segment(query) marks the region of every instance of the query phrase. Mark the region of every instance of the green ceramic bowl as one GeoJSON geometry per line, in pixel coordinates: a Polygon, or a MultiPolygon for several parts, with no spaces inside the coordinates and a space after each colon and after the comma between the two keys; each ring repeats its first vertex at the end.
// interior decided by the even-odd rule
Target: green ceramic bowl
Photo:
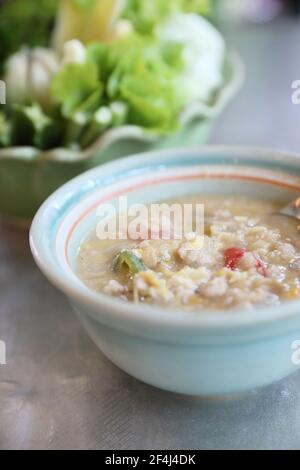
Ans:
{"type": "Polygon", "coordinates": [[[243,80],[243,67],[240,60],[236,54],[228,54],[224,70],[224,86],[218,92],[209,106],[202,103],[194,103],[184,110],[181,116],[181,123],[179,131],[166,137],[146,133],[143,129],[136,126],[125,126],[108,131],[104,134],[91,146],[82,152],[78,152],[60,148],[45,152],[31,147],[17,147],[0,150],[0,215],[18,222],[31,220],[42,202],[55,190],[64,183],[88,169],[118,158],[129,155],[156,149],[198,146],[204,144],[207,140],[214,120],[221,113],[228,102],[238,90],[243,80]]]}

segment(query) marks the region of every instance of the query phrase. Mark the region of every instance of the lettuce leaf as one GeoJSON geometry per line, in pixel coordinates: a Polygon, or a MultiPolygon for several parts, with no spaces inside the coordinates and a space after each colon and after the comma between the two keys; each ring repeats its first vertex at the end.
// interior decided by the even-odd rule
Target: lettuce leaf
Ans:
{"type": "Polygon", "coordinates": [[[157,24],[164,20],[165,18],[174,13],[189,12],[198,13],[203,15],[210,13],[211,3],[212,0],[127,0],[127,6],[123,14],[124,18],[130,20],[134,26],[135,30],[143,34],[151,34],[157,24]]]}
{"type": "Polygon", "coordinates": [[[152,31],[157,22],[165,18],[170,14],[177,10],[177,1],[145,0],[128,0],[126,9],[123,16],[127,19],[131,21],[134,26],[135,30],[143,34],[151,34],[152,31]]]}
{"type": "Polygon", "coordinates": [[[53,97],[57,104],[61,105],[62,113],[64,117],[72,117],[74,113],[81,110],[88,111],[92,108],[92,111],[100,104],[103,91],[103,85],[98,76],[97,68],[95,64],[89,61],[83,64],[67,64],[54,78],[51,89],[53,97]]]}
{"type": "Polygon", "coordinates": [[[178,114],[183,103],[181,98],[182,94],[175,84],[176,76],[183,66],[182,57],[182,48],[178,45],[164,44],[154,40],[137,36],[133,36],[130,40],[126,40],[114,45],[110,45],[104,50],[102,45],[92,45],[89,49],[88,56],[97,60],[101,75],[106,82],[106,97],[109,103],[113,101],[125,102],[128,107],[128,123],[137,125],[163,133],[168,132],[176,127],[178,119],[178,114]]]}
{"type": "Polygon", "coordinates": [[[86,115],[86,120],[91,122],[91,130],[87,131],[88,138],[83,138],[83,142],[88,142],[98,126],[100,132],[102,121],[98,122],[99,110],[103,107],[109,107],[115,102],[122,103],[122,108],[126,110],[118,120],[114,117],[108,127],[113,127],[116,122],[129,124],[141,126],[150,131],[155,131],[164,134],[176,128],[178,121],[178,115],[183,103],[181,90],[176,86],[176,77],[183,66],[182,55],[182,48],[177,44],[162,43],[154,38],[143,37],[136,34],[112,44],[94,43],[88,46],[85,63],[66,65],[54,79],[52,86],[52,92],[54,99],[59,106],[64,117],[76,120],[78,113],[86,115]]]}

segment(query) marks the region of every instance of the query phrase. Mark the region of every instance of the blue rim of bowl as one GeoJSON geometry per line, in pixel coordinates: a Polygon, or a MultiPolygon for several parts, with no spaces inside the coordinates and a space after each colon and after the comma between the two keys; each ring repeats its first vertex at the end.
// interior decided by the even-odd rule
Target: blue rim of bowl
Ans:
{"type": "Polygon", "coordinates": [[[193,165],[212,165],[228,163],[275,170],[295,175],[299,174],[299,188],[300,186],[300,155],[266,149],[223,146],[204,146],[198,149],[164,150],[144,153],[129,157],[94,168],[75,178],[54,192],[41,207],[34,218],[30,232],[30,244],[33,255],[37,264],[49,280],[53,284],[70,298],[81,303],[99,309],[99,315],[108,309],[110,315],[115,315],[124,320],[138,320],[150,324],[157,324],[191,328],[197,327],[231,329],[237,327],[268,323],[300,314],[300,300],[288,301],[277,306],[267,307],[261,307],[254,310],[224,311],[203,310],[199,311],[188,311],[179,309],[141,304],[128,303],[91,290],[81,282],[74,285],[65,279],[64,273],[54,260],[53,251],[51,243],[62,217],[87,195],[101,187],[105,188],[111,184],[134,174],[140,174],[144,172],[175,167],[187,167],[193,165]]]}

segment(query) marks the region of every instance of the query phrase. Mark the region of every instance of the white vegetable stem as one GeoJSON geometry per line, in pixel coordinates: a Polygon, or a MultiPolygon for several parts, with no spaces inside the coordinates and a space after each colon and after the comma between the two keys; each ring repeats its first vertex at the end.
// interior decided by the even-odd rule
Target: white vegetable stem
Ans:
{"type": "Polygon", "coordinates": [[[78,40],[77,39],[73,39],[73,40],[66,42],[63,46],[63,52],[61,62],[61,66],[63,67],[66,65],[74,63],[81,64],[85,62],[86,58],[86,49],[84,45],[78,40]]]}

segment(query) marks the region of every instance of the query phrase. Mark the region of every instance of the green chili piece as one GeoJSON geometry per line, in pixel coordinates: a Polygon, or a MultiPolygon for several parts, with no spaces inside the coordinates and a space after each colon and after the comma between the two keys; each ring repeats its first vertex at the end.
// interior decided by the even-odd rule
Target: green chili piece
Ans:
{"type": "Polygon", "coordinates": [[[146,271],[147,269],[144,264],[142,260],[136,256],[133,252],[126,250],[122,250],[116,257],[113,262],[113,270],[117,272],[122,270],[122,268],[127,267],[129,271],[131,274],[135,274],[142,271],[146,271]]]}

